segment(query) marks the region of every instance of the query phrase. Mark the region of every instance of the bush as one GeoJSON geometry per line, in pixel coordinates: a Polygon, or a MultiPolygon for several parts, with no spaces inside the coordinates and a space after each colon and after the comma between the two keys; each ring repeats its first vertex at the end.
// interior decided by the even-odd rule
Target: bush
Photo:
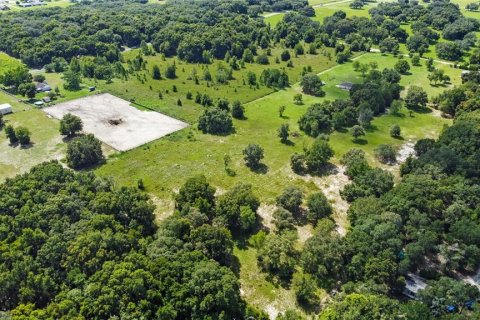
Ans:
{"type": "Polygon", "coordinates": [[[274,211],[273,216],[273,223],[275,226],[278,232],[281,232],[287,230],[291,230],[295,229],[295,220],[292,213],[289,211],[283,208],[279,208],[274,211]]]}
{"type": "Polygon", "coordinates": [[[267,55],[265,54],[261,54],[263,55],[259,55],[256,59],[256,63],[259,64],[263,65],[267,65],[269,64],[269,60],[267,55]]]}
{"type": "Polygon", "coordinates": [[[260,160],[264,158],[264,153],[263,148],[256,144],[250,144],[243,150],[244,160],[245,162],[248,167],[252,168],[256,168],[260,165],[260,160]]]}
{"type": "Polygon", "coordinates": [[[74,135],[83,129],[83,124],[81,119],[77,116],[68,113],[63,116],[61,121],[60,122],[60,128],[59,130],[61,134],[70,137],[74,135]]]}
{"type": "Polygon", "coordinates": [[[296,213],[300,211],[300,207],[302,203],[303,199],[303,194],[302,190],[297,187],[293,186],[288,186],[290,187],[285,188],[283,192],[276,198],[276,202],[277,206],[281,207],[293,213],[296,213]]]}
{"type": "Polygon", "coordinates": [[[290,159],[290,164],[293,172],[300,174],[304,173],[305,169],[305,157],[303,154],[293,153],[290,159]]]}
{"type": "Polygon", "coordinates": [[[231,110],[232,116],[233,118],[240,119],[244,119],[245,116],[244,115],[245,108],[243,106],[239,101],[235,101],[232,106],[232,112],[231,110]]]}
{"type": "Polygon", "coordinates": [[[396,138],[400,137],[401,135],[401,129],[399,125],[397,124],[396,124],[392,126],[390,130],[390,136],[396,138]]]}
{"type": "Polygon", "coordinates": [[[18,140],[15,133],[15,129],[11,125],[7,125],[4,130],[5,133],[7,138],[9,139],[10,144],[12,144],[12,145],[18,142],[18,140]]]}
{"type": "Polygon", "coordinates": [[[290,54],[289,50],[284,50],[281,54],[281,60],[285,62],[286,61],[290,60],[291,57],[290,54]]]}
{"type": "Polygon", "coordinates": [[[375,150],[375,155],[378,160],[382,163],[387,164],[391,164],[395,162],[396,160],[396,152],[394,148],[390,145],[384,144],[380,144],[375,150]]]}
{"type": "Polygon", "coordinates": [[[75,169],[80,169],[90,167],[95,165],[99,163],[104,159],[103,154],[101,147],[101,142],[97,139],[91,134],[89,134],[84,136],[78,137],[74,139],[68,144],[67,149],[66,158],[68,166],[75,169]]]}
{"type": "Polygon", "coordinates": [[[25,146],[29,144],[30,144],[30,133],[28,129],[24,127],[17,127],[15,130],[15,135],[20,145],[25,146]]]}
{"type": "Polygon", "coordinates": [[[325,93],[322,89],[323,84],[320,78],[315,74],[310,73],[303,76],[301,80],[302,91],[306,94],[321,97],[325,95],[325,93]]]}
{"type": "Polygon", "coordinates": [[[200,130],[204,133],[217,134],[226,134],[230,133],[233,129],[233,125],[232,118],[226,110],[221,110],[217,108],[209,108],[211,109],[206,109],[199,119],[198,128],[200,130]]]}
{"type": "Polygon", "coordinates": [[[311,223],[315,224],[320,219],[328,217],[333,211],[333,209],[325,195],[321,191],[310,195],[307,199],[307,206],[309,210],[307,214],[307,218],[311,223]]]}
{"type": "Polygon", "coordinates": [[[394,69],[400,73],[401,74],[407,74],[410,69],[410,66],[408,62],[404,59],[399,59],[394,66],[394,69]]]}
{"type": "Polygon", "coordinates": [[[316,139],[311,148],[306,151],[305,156],[305,162],[307,167],[310,171],[317,172],[323,169],[323,168],[334,154],[334,152],[327,142],[322,139],[316,139]]]}

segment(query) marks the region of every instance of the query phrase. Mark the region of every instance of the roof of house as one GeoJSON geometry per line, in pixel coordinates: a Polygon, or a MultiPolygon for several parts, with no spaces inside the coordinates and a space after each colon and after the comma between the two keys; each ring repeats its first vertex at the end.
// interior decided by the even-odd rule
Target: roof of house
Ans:
{"type": "Polygon", "coordinates": [[[11,109],[12,107],[10,104],[6,103],[4,104],[0,104],[0,109],[11,109]]]}
{"type": "Polygon", "coordinates": [[[35,86],[37,91],[47,91],[51,90],[51,88],[47,82],[37,82],[35,86]]]}
{"type": "Polygon", "coordinates": [[[349,82],[342,82],[342,83],[337,85],[337,87],[344,89],[350,90],[353,87],[353,83],[349,82]]]}

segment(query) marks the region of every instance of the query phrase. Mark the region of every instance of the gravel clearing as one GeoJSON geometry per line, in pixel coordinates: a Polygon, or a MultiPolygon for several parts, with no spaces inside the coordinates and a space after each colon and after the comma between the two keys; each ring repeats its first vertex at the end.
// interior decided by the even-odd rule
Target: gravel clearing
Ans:
{"type": "Polygon", "coordinates": [[[184,128],[188,126],[188,124],[157,112],[147,111],[142,111],[134,107],[127,101],[109,94],[98,94],[58,104],[51,107],[44,108],[43,111],[60,120],[65,114],[70,113],[79,117],[82,119],[84,132],[93,134],[100,140],[106,144],[119,151],[126,151],[137,147],[184,128]]]}

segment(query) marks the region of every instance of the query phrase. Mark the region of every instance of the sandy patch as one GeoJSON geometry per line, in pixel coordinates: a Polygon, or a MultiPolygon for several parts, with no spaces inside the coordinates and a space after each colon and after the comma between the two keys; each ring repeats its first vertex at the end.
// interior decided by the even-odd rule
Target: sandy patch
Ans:
{"type": "Polygon", "coordinates": [[[65,114],[70,113],[75,115],[81,118],[83,122],[84,132],[91,133],[106,144],[119,151],[126,151],[134,148],[184,128],[188,126],[188,124],[157,112],[147,111],[143,111],[131,106],[129,102],[109,94],[98,94],[66,102],[51,107],[43,108],[46,113],[60,120],[65,114]]]}

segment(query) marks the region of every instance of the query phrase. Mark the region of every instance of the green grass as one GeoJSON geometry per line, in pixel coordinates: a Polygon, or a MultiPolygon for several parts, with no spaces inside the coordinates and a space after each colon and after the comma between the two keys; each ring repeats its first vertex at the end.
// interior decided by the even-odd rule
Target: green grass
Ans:
{"type": "MultiPolygon", "coordinates": [[[[271,203],[286,185],[295,184],[310,192],[316,189],[315,185],[292,172],[289,165],[291,153],[300,152],[313,141],[298,130],[297,121],[310,104],[325,99],[346,98],[347,93],[336,88],[335,85],[345,80],[361,81],[361,77],[354,72],[350,63],[333,68],[320,77],[327,83],[325,87],[327,94],[325,98],[304,97],[305,105],[299,106],[293,104],[292,96],[300,90],[297,86],[265,96],[246,105],[247,120],[234,120],[236,133],[223,137],[202,134],[195,129],[195,123],[189,128],[136,149],[117,155],[97,170],[98,174],[115,178],[121,184],[134,185],[138,178],[142,178],[149,192],[163,199],[170,199],[172,190],[178,189],[186,179],[196,173],[204,173],[213,185],[223,190],[231,188],[235,183],[247,181],[253,185],[255,191],[263,202],[271,203]],[[269,168],[265,174],[252,172],[243,163],[242,149],[249,143],[259,143],[265,150],[264,164],[269,168]],[[292,131],[297,132],[299,137],[291,138],[293,145],[282,145],[276,135],[276,130],[283,123],[288,123],[292,131]],[[233,168],[238,174],[234,177],[230,177],[224,172],[223,159],[225,154],[229,154],[233,161],[233,168]],[[285,118],[279,117],[277,108],[282,105],[286,106],[285,118]]],[[[371,158],[374,147],[383,142],[391,142],[399,146],[402,142],[390,139],[388,132],[392,123],[397,122],[401,125],[407,139],[416,139],[428,136],[435,136],[448,121],[429,114],[416,114],[412,117],[395,117],[388,115],[381,116],[373,121],[374,131],[367,133],[367,145],[355,145],[348,133],[333,133],[330,141],[336,153],[335,162],[350,148],[359,147],[365,150],[371,158]]],[[[414,83],[427,89],[430,95],[440,92],[443,88],[435,88],[425,84],[425,67],[414,67],[411,74],[401,79],[404,86],[414,83]]],[[[365,54],[359,58],[360,62],[378,61],[380,68],[393,65],[395,58],[378,54],[365,54]]],[[[456,69],[446,69],[450,72],[461,72],[456,69]]],[[[452,77],[454,82],[458,78],[452,77]]]]}
{"type": "Polygon", "coordinates": [[[43,9],[41,8],[61,7],[63,8],[75,4],[69,0],[57,0],[45,1],[46,5],[40,6],[36,6],[27,8],[23,8],[17,5],[14,0],[9,0],[9,3],[7,3],[11,10],[7,11],[0,11],[0,13],[12,12],[19,11],[25,11],[43,9]]]}
{"type": "MultiPolygon", "coordinates": [[[[297,58],[293,56],[293,50],[291,50],[293,68],[287,68],[287,62],[275,63],[275,57],[278,57],[283,49],[275,47],[270,58],[270,65],[265,66],[254,63],[245,65],[245,68],[233,72],[234,80],[230,80],[227,85],[208,84],[203,80],[197,85],[189,78],[195,69],[199,78],[202,79],[205,68],[208,68],[214,80],[219,63],[228,66],[224,61],[215,61],[212,65],[190,64],[172,58],[162,59],[160,55],[146,57],[147,64],[146,70],[137,72],[138,77],[132,74],[127,81],[116,79],[110,84],[106,84],[104,80],[96,82],[99,89],[110,92],[118,96],[129,100],[133,99],[140,105],[157,110],[174,117],[192,123],[197,120],[202,108],[192,100],[186,100],[186,92],[190,92],[195,96],[196,92],[205,93],[214,99],[226,98],[231,102],[238,100],[244,103],[254,100],[274,92],[275,90],[262,86],[255,88],[244,84],[248,71],[255,72],[258,82],[262,71],[266,68],[274,68],[279,69],[284,68],[289,76],[291,82],[299,81],[301,71],[304,66],[310,65],[315,73],[335,65],[335,61],[321,54],[315,55],[302,55],[297,58]],[[151,71],[155,64],[159,65],[163,75],[167,66],[174,63],[177,67],[177,79],[152,80],[151,71]],[[182,107],[176,106],[179,98],[182,102],[182,107]],[[172,91],[174,84],[179,92],[172,91]],[[159,99],[159,92],[162,92],[163,98],[159,99]]],[[[132,59],[139,53],[136,49],[124,54],[125,60],[132,59]]],[[[326,51],[332,52],[331,48],[326,51]]]]}
{"type": "Polygon", "coordinates": [[[3,74],[9,70],[16,68],[23,65],[19,60],[12,57],[2,52],[0,52],[0,75],[3,74]]]}
{"type": "Polygon", "coordinates": [[[26,171],[36,164],[53,159],[61,159],[65,151],[65,146],[58,131],[58,121],[49,118],[42,111],[19,102],[7,94],[0,92],[0,103],[10,103],[13,107],[15,113],[4,116],[6,123],[16,127],[21,125],[27,127],[31,133],[32,144],[28,148],[14,147],[10,146],[2,130],[0,136],[0,181],[26,171]]]}

